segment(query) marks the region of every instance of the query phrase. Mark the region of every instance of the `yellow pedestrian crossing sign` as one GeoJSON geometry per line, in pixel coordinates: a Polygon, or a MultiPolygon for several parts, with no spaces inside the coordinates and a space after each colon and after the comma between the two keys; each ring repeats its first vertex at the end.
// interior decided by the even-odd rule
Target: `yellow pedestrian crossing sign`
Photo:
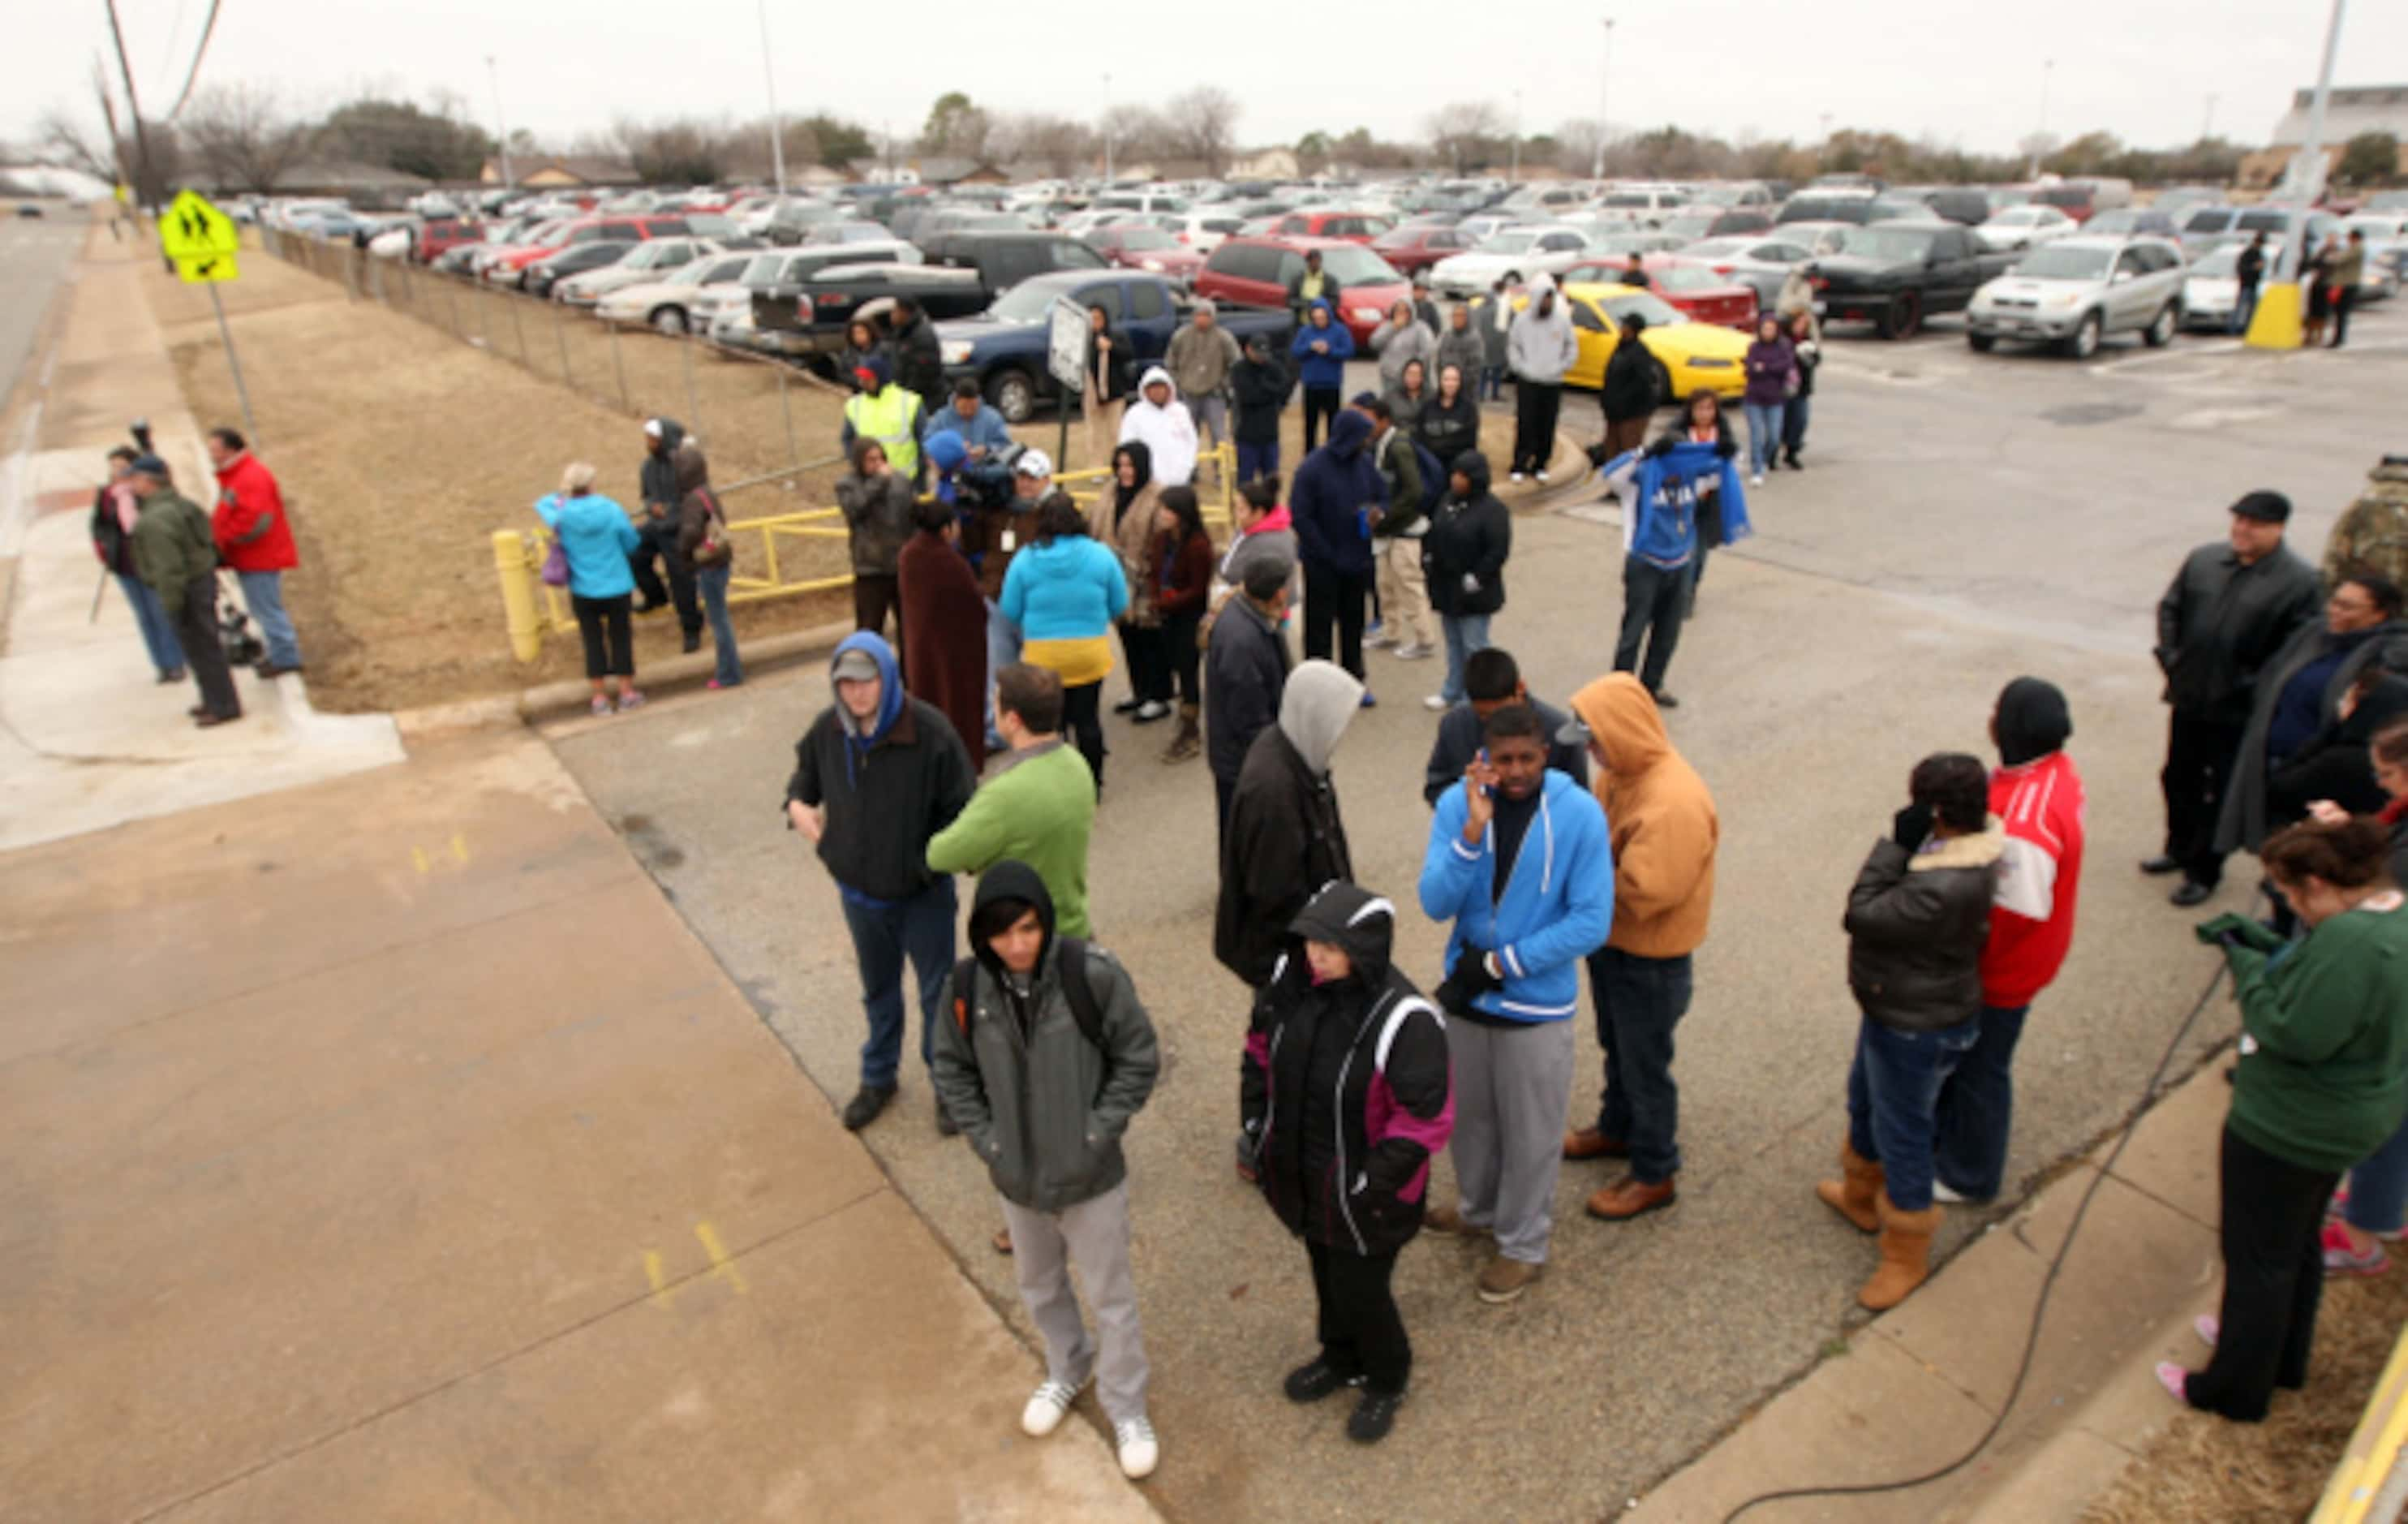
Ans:
{"type": "MultiPolygon", "coordinates": [[[[228,267],[240,244],[237,229],[230,218],[196,192],[186,189],[178,195],[157,223],[163,252],[180,263],[224,256],[228,267]]],[[[205,275],[197,277],[187,273],[185,280],[230,280],[232,275],[205,275]]]]}
{"type": "Polygon", "coordinates": [[[204,254],[194,257],[178,257],[175,262],[179,277],[186,283],[209,283],[234,280],[239,277],[236,255],[229,254],[204,254]]]}

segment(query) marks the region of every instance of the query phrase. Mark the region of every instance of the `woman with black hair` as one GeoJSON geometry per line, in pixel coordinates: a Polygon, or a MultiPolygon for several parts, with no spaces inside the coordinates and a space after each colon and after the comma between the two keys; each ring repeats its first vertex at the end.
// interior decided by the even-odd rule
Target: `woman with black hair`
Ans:
{"type": "Polygon", "coordinates": [[[1156,510],[1157,531],[1150,571],[1161,624],[1165,664],[1154,697],[1168,703],[1176,687],[1179,726],[1163,757],[1166,762],[1184,761],[1201,751],[1199,664],[1201,656],[1199,631],[1213,579],[1214,550],[1202,520],[1196,492],[1189,485],[1166,488],[1156,510]]]}
{"type": "Polygon", "coordinates": [[[1157,691],[1168,687],[1168,661],[1161,648],[1161,620],[1155,596],[1154,545],[1158,533],[1157,510],[1164,486],[1154,476],[1152,450],[1143,440],[1120,442],[1111,456],[1111,482],[1088,510],[1087,532],[1117,554],[1128,584],[1129,596],[1118,626],[1129,669],[1130,693],[1112,709],[1116,714],[1131,714],[1139,724],[1164,718],[1170,711],[1157,691]]]}
{"type": "Polygon", "coordinates": [[[1065,492],[1055,490],[1036,510],[1038,541],[1012,556],[997,609],[1023,637],[1022,660],[1059,674],[1064,687],[1064,725],[1089,763],[1100,792],[1106,752],[1099,712],[1100,688],[1112,665],[1108,635],[1113,622],[1128,606],[1128,581],[1116,554],[1088,535],[1088,520],[1065,492]]]}
{"type": "Polygon", "coordinates": [[[1135,350],[1125,332],[1111,324],[1110,313],[1101,304],[1089,307],[1087,346],[1083,363],[1085,382],[1080,396],[1086,425],[1089,460],[1099,464],[1106,461],[1119,433],[1123,402],[1132,386],[1135,350]]]}

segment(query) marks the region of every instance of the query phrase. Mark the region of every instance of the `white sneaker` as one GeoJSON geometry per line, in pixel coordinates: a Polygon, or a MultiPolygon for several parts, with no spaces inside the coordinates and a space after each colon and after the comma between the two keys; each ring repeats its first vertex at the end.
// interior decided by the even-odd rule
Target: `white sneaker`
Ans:
{"type": "Polygon", "coordinates": [[[1161,701],[1149,699],[1143,703],[1134,712],[1133,718],[1138,723],[1152,723],[1167,716],[1171,712],[1169,705],[1161,701]]]}
{"type": "Polygon", "coordinates": [[[1550,476],[1547,470],[1541,468],[1535,473],[1535,481],[1542,485],[1550,481],[1550,476]]]}
{"type": "Polygon", "coordinates": [[[1033,1438],[1046,1437],[1057,1429],[1082,1388],[1048,1379],[1037,1388],[1025,1406],[1021,1423],[1024,1432],[1033,1438]]]}
{"type": "Polygon", "coordinates": [[[1398,643],[1395,638],[1383,632],[1366,634],[1362,644],[1368,649],[1384,649],[1398,643]]]}
{"type": "Polygon", "coordinates": [[[1420,660],[1429,658],[1435,654],[1435,647],[1426,644],[1410,642],[1398,644],[1394,653],[1396,658],[1403,660],[1420,660]]]}
{"type": "Polygon", "coordinates": [[[1140,1418],[1125,1421],[1115,1426],[1118,1460],[1125,1476],[1132,1480],[1143,1479],[1151,1474],[1158,1464],[1160,1445],[1148,1419],[1140,1418]]]}
{"type": "Polygon", "coordinates": [[[1513,482],[1523,482],[1526,479],[1526,473],[1517,469],[1510,473],[1509,480],[1513,482]]]}
{"type": "Polygon", "coordinates": [[[1750,482],[1750,486],[1760,486],[1764,484],[1765,478],[1759,473],[1751,477],[1750,482]]]}
{"type": "Polygon", "coordinates": [[[1932,1195],[1935,1201],[1949,1204],[1963,1204],[1970,1199],[1935,1179],[1932,1188],[1932,1195]]]}
{"type": "Polygon", "coordinates": [[[1422,702],[1425,709],[1433,712],[1443,712],[1452,708],[1452,704],[1440,695],[1433,695],[1426,696],[1422,702]]]}

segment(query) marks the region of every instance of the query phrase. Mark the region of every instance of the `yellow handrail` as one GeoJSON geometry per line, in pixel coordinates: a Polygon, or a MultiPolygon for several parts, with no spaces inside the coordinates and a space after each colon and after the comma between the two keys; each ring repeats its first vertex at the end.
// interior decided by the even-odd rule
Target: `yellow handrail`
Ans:
{"type": "Polygon", "coordinates": [[[2310,1517],[2310,1524],[2363,1524],[2378,1493],[2401,1461],[2403,1445],[2408,1445],[2408,1332],[2403,1332],[2367,1405],[2344,1456],[2335,1469],[2318,1504],[2310,1517]]]}

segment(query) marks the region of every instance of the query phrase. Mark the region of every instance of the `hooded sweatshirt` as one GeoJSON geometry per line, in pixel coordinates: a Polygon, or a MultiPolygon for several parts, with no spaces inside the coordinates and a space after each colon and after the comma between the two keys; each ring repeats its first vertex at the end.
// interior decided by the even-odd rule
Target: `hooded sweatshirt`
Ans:
{"type": "Polygon", "coordinates": [[[1472,323],[1472,311],[1466,304],[1453,308],[1437,345],[1435,362],[1431,367],[1428,379],[1434,395],[1437,389],[1440,371],[1450,364],[1459,367],[1467,395],[1486,362],[1484,338],[1472,323]]]}
{"type": "Polygon", "coordinates": [[[1444,617],[1492,614],[1501,609],[1506,598],[1501,571],[1511,553],[1512,533],[1511,513],[1490,490],[1491,470],[1484,454],[1468,451],[1448,464],[1450,485],[1433,510],[1422,543],[1422,562],[1432,609],[1444,617]],[[1451,485],[1454,473],[1465,475],[1469,493],[1458,496],[1451,485]]]}
{"type": "Polygon", "coordinates": [[[709,482],[707,460],[700,448],[681,449],[674,461],[681,497],[678,539],[678,553],[696,568],[713,568],[732,563],[733,548],[722,539],[713,550],[706,543],[712,540],[712,518],[718,517],[724,526],[724,512],[709,482]]]}
{"type": "Polygon", "coordinates": [[[674,525],[682,495],[677,484],[675,455],[685,438],[684,426],[674,419],[657,417],[647,421],[648,453],[639,471],[640,501],[647,524],[674,525]]]}
{"type": "Polygon", "coordinates": [[[1979,969],[2005,839],[2000,821],[1993,814],[1980,832],[1947,838],[1933,836],[1913,854],[1890,837],[1876,842],[1852,888],[1842,925],[1849,936],[1848,970],[1851,989],[1865,1016],[1897,1031],[1924,1032],[1950,1028],[1977,1018],[1984,1000],[1979,969]]]}
{"type": "Polygon", "coordinates": [[[1638,512],[1624,514],[1625,554],[1668,570],[1686,566],[1696,555],[1699,545],[1700,513],[1712,496],[1720,525],[1715,544],[1732,544],[1752,535],[1742,478],[1734,456],[1724,454],[1719,445],[1698,442],[1682,436],[1663,436],[1656,446],[1624,453],[1599,467],[1600,477],[1622,492],[1625,501],[1638,503],[1638,512]]]}
{"type": "Polygon", "coordinates": [[[1344,362],[1355,352],[1351,331],[1336,319],[1335,310],[1326,299],[1317,299],[1310,304],[1304,323],[1300,324],[1291,343],[1291,357],[1296,361],[1299,381],[1309,390],[1337,391],[1343,386],[1344,362]],[[1313,323],[1312,313],[1322,313],[1329,319],[1326,325],[1313,323]],[[1317,352],[1312,348],[1316,342],[1325,345],[1325,352],[1317,352]]]}
{"type": "Polygon", "coordinates": [[[1214,956],[1250,986],[1258,987],[1270,978],[1289,924],[1316,890],[1331,880],[1352,878],[1351,856],[1328,766],[1335,747],[1358,712],[1363,684],[1326,660],[1303,662],[1288,676],[1281,699],[1279,723],[1256,736],[1237,776],[1222,853],[1222,880],[1216,917],[1214,956]]]}
{"type": "Polygon", "coordinates": [[[1573,712],[1603,749],[1610,766],[1596,772],[1591,787],[1608,823],[1615,873],[1612,932],[1607,944],[1635,956],[1670,959],[1692,953],[1706,936],[1713,891],[1720,827],[1713,800],[1702,779],[1670,744],[1656,703],[1634,675],[1617,672],[1587,683],[1571,699],[1573,712]]]}
{"type": "Polygon", "coordinates": [[[1277,445],[1281,417],[1297,381],[1292,371],[1264,347],[1258,353],[1251,344],[1245,356],[1231,372],[1231,386],[1236,405],[1236,417],[1232,431],[1236,442],[1253,445],[1277,445]]]}
{"type": "Polygon", "coordinates": [[[1512,320],[1508,336],[1508,364],[1514,377],[1540,384],[1558,385],[1578,358],[1577,338],[1566,300],[1557,295],[1550,312],[1541,314],[1541,304],[1557,291],[1552,276],[1542,271],[1533,276],[1527,284],[1528,303],[1512,320]]]}
{"type": "Polygon", "coordinates": [[[848,903],[879,909],[913,897],[934,881],[925,858],[928,841],[953,822],[970,798],[975,782],[962,743],[940,711],[906,694],[893,650],[875,633],[856,632],[838,644],[829,667],[849,651],[865,650],[878,666],[882,678],[881,704],[866,733],[838,699],[820,713],[796,744],[797,764],[786,789],[785,800],[825,808],[824,827],[816,852],[848,903]]]}
{"type": "Polygon", "coordinates": [[[1409,315],[1400,325],[1393,315],[1370,335],[1369,342],[1378,358],[1383,390],[1392,392],[1400,387],[1405,366],[1412,360],[1420,359],[1424,365],[1426,384],[1435,384],[1435,364],[1439,342],[1436,333],[1414,316],[1409,315]]]}
{"type": "Polygon", "coordinates": [[[1421,1223],[1431,1160],[1451,1138],[1454,1110],[1444,1019],[1390,961],[1396,914],[1392,902],[1344,881],[1321,887],[1289,927],[1283,954],[1255,1004],[1241,1065],[1240,1107],[1243,1129],[1254,1143],[1260,1188],[1284,1226],[1313,1243],[1364,1256],[1391,1253],[1413,1237],[1421,1223]],[[1303,949],[1306,940],[1330,942],[1345,950],[1353,968],[1346,979],[1317,981],[1303,949]]]}
{"type": "Polygon", "coordinates": [[[1367,509],[1387,506],[1386,488],[1367,447],[1372,431],[1369,420],[1354,409],[1340,410],[1330,424],[1327,442],[1306,458],[1297,469],[1289,493],[1289,506],[1297,537],[1301,560],[1307,565],[1357,580],[1371,576],[1373,563],[1367,509]]]}
{"type": "Polygon", "coordinates": [[[852,567],[855,576],[896,577],[899,551],[914,532],[915,496],[908,471],[891,463],[883,475],[867,476],[850,468],[836,483],[837,503],[848,527],[852,567]]]}
{"type": "Polygon", "coordinates": [[[589,492],[570,498],[552,494],[538,501],[534,509],[539,519],[558,537],[567,562],[571,595],[591,599],[603,599],[631,595],[636,587],[628,557],[643,543],[626,510],[609,497],[589,492]]]}
{"type": "Polygon", "coordinates": [[[1124,413],[1119,438],[1120,443],[1142,442],[1151,451],[1154,479],[1163,486],[1187,485],[1193,481],[1198,447],[1196,426],[1186,406],[1179,398],[1178,388],[1168,369],[1156,365],[1144,372],[1138,391],[1124,413]],[[1169,389],[1168,401],[1158,407],[1146,395],[1146,390],[1157,383],[1169,389]]]}
{"type": "Polygon", "coordinates": [[[2002,823],[2005,838],[1980,970],[1984,1005],[2009,1010],[2028,1007],[2059,972],[2072,939],[2084,852],[2085,794],[2078,769],[2061,749],[2072,731],[2064,694],[2043,680],[2020,676],[2002,691],[1994,721],[2003,765],[1992,774],[1988,808],[2002,823]]]}
{"type": "Polygon", "coordinates": [[[1498,834],[1493,822],[1475,848],[1463,841],[1469,808],[1462,781],[1451,785],[1436,806],[1417,890],[1424,913],[1450,926],[1444,966],[1451,976],[1463,959],[1495,955],[1504,975],[1502,986],[1475,996],[1472,1008],[1496,1022],[1540,1024],[1570,1020],[1578,1009],[1581,962],[1607,941],[1614,912],[1615,871],[1604,812],[1594,797],[1562,772],[1543,769],[1533,812],[1500,890],[1498,884],[1498,834]]]}

